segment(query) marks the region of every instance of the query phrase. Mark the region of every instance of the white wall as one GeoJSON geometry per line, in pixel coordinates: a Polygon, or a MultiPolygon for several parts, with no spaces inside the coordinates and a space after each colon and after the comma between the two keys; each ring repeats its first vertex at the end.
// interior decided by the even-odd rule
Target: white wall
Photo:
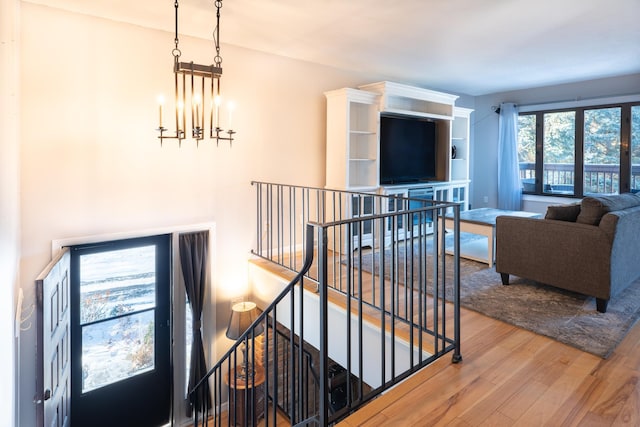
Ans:
{"type": "Polygon", "coordinates": [[[15,425],[15,412],[16,376],[15,369],[17,345],[14,336],[14,324],[17,288],[19,284],[19,223],[19,143],[18,84],[19,80],[18,65],[18,36],[19,0],[0,0],[0,349],[0,423],[0,427],[7,427],[15,425]]]}
{"type": "MultiPolygon", "coordinates": [[[[247,292],[247,259],[254,240],[254,196],[251,179],[319,186],[324,185],[325,90],[382,80],[379,76],[359,75],[222,44],[224,76],[222,82],[224,95],[235,99],[237,106],[233,124],[238,133],[232,149],[226,144],[204,143],[198,148],[188,142],[179,148],[169,140],[162,149],[156,138],[158,92],[172,93],[172,34],[76,14],[22,2],[21,34],[22,78],[20,190],[21,214],[8,228],[13,229],[22,221],[20,282],[25,291],[25,307],[34,304],[34,279],[50,259],[51,240],[215,221],[217,230],[216,260],[217,324],[222,326],[212,340],[224,335],[231,299],[247,292]]],[[[35,425],[35,331],[33,327],[22,335],[19,403],[22,425],[35,425]]],[[[212,60],[213,41],[181,37],[182,60],[209,64],[212,60]]],[[[7,198],[2,193],[4,219],[4,200],[17,203],[15,184],[7,198]]],[[[8,252],[10,260],[18,255],[15,242],[8,252]]],[[[219,340],[219,353],[230,345],[227,340],[219,340]]],[[[16,172],[9,174],[10,182],[17,182],[16,172]]],[[[8,170],[2,167],[2,182],[8,170]]]]}
{"type": "Polygon", "coordinates": [[[471,191],[472,199],[471,203],[474,208],[497,206],[497,165],[498,115],[493,112],[491,107],[496,106],[503,102],[514,102],[519,105],[542,104],[546,103],[638,94],[640,93],[640,73],[621,77],[596,80],[509,92],[498,93],[476,97],[475,102],[475,114],[472,124],[474,128],[474,138],[472,162],[473,166],[471,191]],[[484,196],[488,196],[488,203],[484,203],[484,196]]]}

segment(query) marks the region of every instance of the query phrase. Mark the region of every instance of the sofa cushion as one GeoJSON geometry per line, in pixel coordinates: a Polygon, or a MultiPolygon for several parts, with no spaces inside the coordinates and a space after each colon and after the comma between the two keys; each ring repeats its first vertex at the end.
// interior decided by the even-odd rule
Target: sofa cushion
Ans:
{"type": "Polygon", "coordinates": [[[580,203],[571,203],[573,204],[555,205],[551,205],[547,207],[545,218],[546,219],[565,221],[572,222],[576,222],[576,220],[581,211],[581,207],[580,203]]]}
{"type": "Polygon", "coordinates": [[[624,194],[608,196],[586,197],[582,200],[580,213],[577,218],[576,222],[585,224],[598,225],[602,217],[608,212],[620,210],[640,205],[640,197],[635,194],[625,193],[624,194]]]}

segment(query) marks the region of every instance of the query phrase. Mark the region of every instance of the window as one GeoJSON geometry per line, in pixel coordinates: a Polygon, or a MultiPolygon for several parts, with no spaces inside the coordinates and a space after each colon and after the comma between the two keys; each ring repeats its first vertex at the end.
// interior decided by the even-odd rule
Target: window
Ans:
{"type": "Polygon", "coordinates": [[[579,197],[592,194],[614,194],[631,191],[640,191],[640,102],[601,106],[590,106],[577,108],[520,113],[518,121],[518,156],[523,192],[527,194],[579,197]],[[627,149],[626,140],[632,149],[627,149]]]}
{"type": "Polygon", "coordinates": [[[630,141],[631,147],[631,158],[632,162],[631,179],[631,185],[630,187],[632,192],[636,192],[640,191],[640,105],[636,105],[631,108],[631,137],[630,141]]]}
{"type": "Polygon", "coordinates": [[[621,111],[619,107],[587,110],[584,113],[584,133],[583,190],[585,194],[602,193],[617,193],[619,189],[620,165],[620,145],[621,111]]]}
{"type": "Polygon", "coordinates": [[[575,111],[562,112],[548,113],[544,114],[543,141],[543,192],[550,194],[574,194],[575,160],[575,133],[575,111]]]}
{"type": "Polygon", "coordinates": [[[520,167],[520,174],[523,186],[523,191],[528,192],[535,192],[536,188],[535,184],[536,180],[536,114],[521,114],[518,119],[518,159],[520,167]]]}

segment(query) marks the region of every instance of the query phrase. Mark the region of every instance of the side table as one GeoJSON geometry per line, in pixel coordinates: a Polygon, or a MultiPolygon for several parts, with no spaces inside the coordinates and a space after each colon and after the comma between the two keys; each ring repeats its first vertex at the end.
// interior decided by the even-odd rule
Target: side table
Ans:
{"type": "Polygon", "coordinates": [[[255,364],[253,367],[254,372],[253,377],[242,378],[235,373],[240,371],[241,367],[237,365],[236,369],[231,370],[225,378],[225,382],[228,386],[229,394],[229,416],[232,425],[251,425],[256,426],[259,419],[264,416],[264,393],[265,371],[261,365],[255,364]],[[235,405],[235,412],[233,409],[235,405]]]}

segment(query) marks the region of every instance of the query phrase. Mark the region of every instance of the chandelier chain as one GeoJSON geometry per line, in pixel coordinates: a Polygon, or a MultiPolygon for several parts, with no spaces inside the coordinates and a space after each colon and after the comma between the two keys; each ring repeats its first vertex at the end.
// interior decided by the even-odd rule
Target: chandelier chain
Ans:
{"type": "Polygon", "coordinates": [[[213,32],[214,46],[215,44],[216,54],[214,58],[214,62],[215,66],[221,68],[222,60],[220,53],[219,32],[220,34],[220,10],[222,7],[222,0],[215,0],[216,14],[216,26],[213,32]]]}
{"type": "Polygon", "coordinates": [[[175,0],[174,4],[175,10],[175,34],[174,41],[175,47],[172,51],[172,55],[177,59],[181,54],[179,47],[178,23],[178,11],[179,5],[178,0],[175,0]]]}

